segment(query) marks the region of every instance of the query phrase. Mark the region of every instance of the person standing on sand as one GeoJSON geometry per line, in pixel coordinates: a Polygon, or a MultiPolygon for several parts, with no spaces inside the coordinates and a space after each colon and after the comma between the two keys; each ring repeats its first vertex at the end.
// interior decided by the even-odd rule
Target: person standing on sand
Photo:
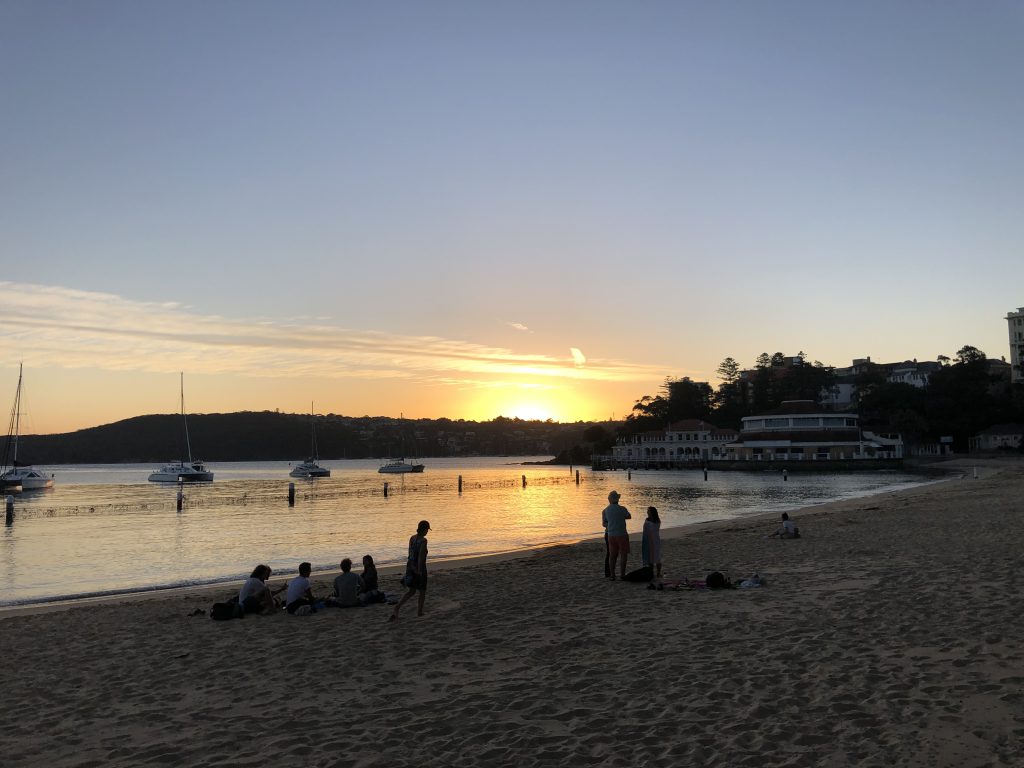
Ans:
{"type": "Polygon", "coordinates": [[[629,539],[625,520],[631,519],[631,515],[626,508],[618,503],[621,495],[613,489],[608,496],[609,505],[602,512],[602,523],[605,528],[608,538],[610,579],[616,580],[615,570],[618,556],[622,555],[619,578],[623,578],[625,575],[629,550],[629,539]]]}
{"type": "Polygon", "coordinates": [[[653,567],[655,571],[655,578],[660,579],[662,570],[660,528],[661,521],[656,508],[650,505],[647,509],[647,518],[644,523],[642,542],[642,558],[644,566],[653,567]]]}
{"type": "Polygon", "coordinates": [[[416,534],[411,537],[409,542],[407,566],[405,575],[401,582],[407,587],[407,591],[396,606],[388,621],[397,621],[402,605],[418,592],[418,616],[424,616],[424,604],[428,578],[426,562],[428,553],[426,534],[431,528],[428,521],[423,520],[418,523],[416,534]]]}

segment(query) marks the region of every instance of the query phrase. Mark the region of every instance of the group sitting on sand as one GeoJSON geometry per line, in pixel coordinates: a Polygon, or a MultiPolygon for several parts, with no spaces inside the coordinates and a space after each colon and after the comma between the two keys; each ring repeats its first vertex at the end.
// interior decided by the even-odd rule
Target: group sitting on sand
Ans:
{"type": "MultiPolygon", "coordinates": [[[[341,573],[334,579],[332,595],[319,600],[313,593],[310,579],[312,564],[306,561],[299,565],[298,575],[273,591],[267,583],[273,569],[264,564],[258,565],[243,585],[237,597],[237,602],[242,614],[275,614],[283,608],[291,615],[306,615],[326,607],[350,608],[388,601],[387,595],[380,590],[377,570],[372,556],[368,554],[362,558],[363,570],[361,574],[352,573],[352,559],[345,558],[339,562],[341,573]],[[284,602],[276,596],[286,590],[284,602]]],[[[429,521],[423,520],[418,524],[416,533],[410,538],[405,574],[401,580],[407,591],[397,603],[389,620],[397,620],[401,606],[418,593],[418,615],[423,617],[427,582],[427,532],[431,530],[429,521]]]]}

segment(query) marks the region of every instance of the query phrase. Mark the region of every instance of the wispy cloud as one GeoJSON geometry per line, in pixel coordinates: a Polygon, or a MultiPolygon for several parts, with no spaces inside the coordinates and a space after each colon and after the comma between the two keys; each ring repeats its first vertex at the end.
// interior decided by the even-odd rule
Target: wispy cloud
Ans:
{"type": "Polygon", "coordinates": [[[575,347],[568,358],[433,336],[408,336],[342,328],[314,318],[292,318],[286,321],[263,318],[242,319],[199,314],[174,302],[142,302],[111,294],[24,283],[0,282],[0,292],[4,297],[3,323],[0,327],[0,355],[9,360],[24,360],[25,364],[173,373],[184,368],[194,373],[231,374],[268,377],[302,375],[372,378],[410,378],[466,387],[520,386],[531,381],[537,386],[550,386],[559,379],[609,381],[637,381],[663,378],[667,367],[605,359],[587,359],[575,347]]]}
{"type": "Polygon", "coordinates": [[[524,324],[517,322],[507,322],[506,324],[510,327],[517,330],[524,332],[531,332],[529,328],[524,324]]]}

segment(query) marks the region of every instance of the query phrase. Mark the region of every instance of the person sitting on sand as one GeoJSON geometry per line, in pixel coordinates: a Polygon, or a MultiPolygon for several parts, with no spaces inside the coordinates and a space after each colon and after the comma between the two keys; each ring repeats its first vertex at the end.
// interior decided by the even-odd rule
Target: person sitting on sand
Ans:
{"type": "Polygon", "coordinates": [[[384,602],[386,596],[379,589],[378,574],[372,557],[368,554],[362,558],[363,570],[361,575],[363,592],[360,596],[360,600],[364,604],[379,602],[384,602]]]}
{"type": "Polygon", "coordinates": [[[621,495],[613,489],[608,496],[609,505],[602,512],[602,523],[606,530],[608,537],[610,579],[616,580],[615,570],[617,559],[621,553],[621,564],[619,578],[624,578],[626,571],[627,559],[629,552],[629,539],[625,520],[631,519],[631,515],[625,507],[618,504],[621,495]]]}
{"type": "Polygon", "coordinates": [[[243,585],[239,593],[239,602],[246,614],[270,614],[275,612],[279,607],[278,601],[273,596],[283,590],[284,586],[275,591],[271,591],[266,582],[273,570],[265,564],[260,564],[255,568],[250,576],[243,585]]]}
{"type": "Polygon", "coordinates": [[[643,565],[654,568],[655,578],[660,579],[662,570],[660,528],[661,521],[656,508],[650,505],[647,509],[647,518],[644,522],[642,544],[642,557],[643,565]]]}
{"type": "Polygon", "coordinates": [[[285,605],[289,614],[295,614],[298,609],[303,606],[309,606],[311,610],[315,611],[314,600],[309,579],[311,572],[311,563],[305,561],[299,565],[299,576],[290,580],[288,584],[285,605]]]}
{"type": "Polygon", "coordinates": [[[358,597],[359,593],[363,588],[363,581],[359,575],[351,572],[352,562],[349,558],[345,558],[340,563],[341,574],[334,579],[334,596],[329,603],[336,607],[358,607],[361,603],[358,597]]]}
{"type": "Polygon", "coordinates": [[[394,611],[388,621],[394,621],[398,619],[400,609],[405,602],[418,592],[418,616],[424,616],[424,607],[428,576],[426,562],[428,553],[426,534],[430,529],[429,521],[422,520],[418,525],[416,534],[411,537],[409,541],[406,572],[402,580],[403,585],[407,586],[407,591],[395,607],[394,611]]]}
{"type": "Polygon", "coordinates": [[[777,536],[783,539],[793,539],[800,538],[799,529],[789,517],[787,512],[781,513],[781,526],[768,537],[773,537],[777,536]]]}

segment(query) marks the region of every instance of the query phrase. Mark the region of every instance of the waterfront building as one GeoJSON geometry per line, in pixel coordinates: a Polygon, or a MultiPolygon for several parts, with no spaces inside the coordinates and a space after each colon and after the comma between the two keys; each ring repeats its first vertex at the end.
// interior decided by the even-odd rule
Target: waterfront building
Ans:
{"type": "Polygon", "coordinates": [[[1008,324],[1011,371],[1011,379],[1013,383],[1024,382],[1024,306],[1014,311],[1009,312],[1006,318],[1008,324]]]}
{"type": "Polygon", "coordinates": [[[725,446],[736,439],[738,433],[731,429],[722,429],[704,420],[690,419],[676,422],[661,430],[649,431],[621,438],[613,448],[611,456],[599,457],[612,467],[666,467],[706,462],[723,457],[725,446]]]}
{"type": "Polygon", "coordinates": [[[969,443],[969,449],[971,453],[989,451],[1019,449],[1024,441],[1024,424],[1014,423],[997,424],[988,428],[977,435],[970,438],[969,443]]]}
{"type": "Polygon", "coordinates": [[[855,461],[871,459],[903,459],[903,443],[900,435],[885,435],[861,430],[858,415],[833,412],[810,400],[784,401],[779,408],[762,414],[743,418],[741,431],[736,441],[727,445],[723,459],[735,461],[758,461],[793,462],[843,460],[855,461]]]}

